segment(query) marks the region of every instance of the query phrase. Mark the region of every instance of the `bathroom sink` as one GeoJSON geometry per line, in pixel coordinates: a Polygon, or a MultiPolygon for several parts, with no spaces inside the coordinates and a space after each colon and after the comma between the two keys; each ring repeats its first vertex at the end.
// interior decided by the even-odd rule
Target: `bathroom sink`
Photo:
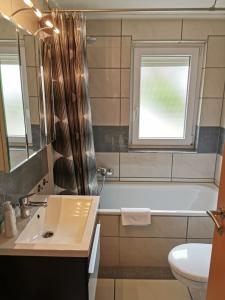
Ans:
{"type": "Polygon", "coordinates": [[[35,213],[15,242],[15,249],[55,251],[56,253],[62,251],[68,251],[68,255],[71,255],[71,250],[76,257],[76,251],[80,252],[79,255],[85,255],[88,253],[94,227],[99,201],[99,197],[89,196],[49,196],[47,199],[47,207],[40,207],[35,213]]]}

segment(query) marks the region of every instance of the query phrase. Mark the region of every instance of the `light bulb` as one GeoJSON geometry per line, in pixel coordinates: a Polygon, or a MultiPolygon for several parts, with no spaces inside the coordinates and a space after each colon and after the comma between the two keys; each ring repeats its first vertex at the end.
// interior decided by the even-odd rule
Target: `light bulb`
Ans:
{"type": "Polygon", "coordinates": [[[23,0],[23,2],[27,5],[32,8],[34,6],[32,2],[33,1],[27,0],[23,0]]]}
{"type": "Polygon", "coordinates": [[[34,10],[34,14],[35,13],[37,17],[41,19],[42,18],[42,14],[40,10],[35,8],[34,10]]]}
{"type": "Polygon", "coordinates": [[[58,34],[60,33],[60,30],[59,29],[55,27],[54,30],[55,33],[58,34]]]}
{"type": "Polygon", "coordinates": [[[23,30],[23,27],[19,24],[17,22],[17,27],[23,30]]]}
{"type": "Polygon", "coordinates": [[[52,28],[54,27],[51,21],[47,20],[46,19],[45,23],[47,27],[52,28]]]}

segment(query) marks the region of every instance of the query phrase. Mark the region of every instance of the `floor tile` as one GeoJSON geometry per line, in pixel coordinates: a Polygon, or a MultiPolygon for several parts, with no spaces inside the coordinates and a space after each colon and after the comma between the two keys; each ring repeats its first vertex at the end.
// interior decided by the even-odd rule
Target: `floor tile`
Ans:
{"type": "Polygon", "coordinates": [[[176,280],[116,280],[116,294],[115,300],[191,300],[188,292],[186,288],[176,280]]]}
{"type": "Polygon", "coordinates": [[[114,280],[112,279],[99,279],[98,281],[96,293],[96,300],[114,300],[114,280]]]}

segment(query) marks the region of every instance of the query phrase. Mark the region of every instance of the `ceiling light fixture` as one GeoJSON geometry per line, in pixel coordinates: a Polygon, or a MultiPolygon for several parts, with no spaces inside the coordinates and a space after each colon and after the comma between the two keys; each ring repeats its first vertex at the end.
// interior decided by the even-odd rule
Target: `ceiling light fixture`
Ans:
{"type": "Polygon", "coordinates": [[[24,29],[21,25],[17,23],[17,27],[23,30],[24,29]]]}
{"type": "Polygon", "coordinates": [[[41,11],[33,5],[32,1],[28,0],[23,0],[24,2],[28,7],[25,7],[17,10],[10,15],[10,19],[17,14],[24,11],[32,10],[39,19],[43,18],[41,17],[43,16],[41,11]]]}
{"type": "Polygon", "coordinates": [[[43,18],[42,17],[42,14],[40,10],[36,8],[35,7],[34,12],[39,19],[43,18]]]}
{"type": "Polygon", "coordinates": [[[57,34],[61,33],[60,32],[60,30],[56,27],[52,30],[57,34]]]}
{"type": "Polygon", "coordinates": [[[24,3],[31,8],[33,8],[34,5],[33,5],[32,1],[28,0],[23,0],[24,3]]]}
{"type": "Polygon", "coordinates": [[[55,27],[54,26],[50,20],[46,20],[45,23],[47,27],[51,28],[55,27]]]}

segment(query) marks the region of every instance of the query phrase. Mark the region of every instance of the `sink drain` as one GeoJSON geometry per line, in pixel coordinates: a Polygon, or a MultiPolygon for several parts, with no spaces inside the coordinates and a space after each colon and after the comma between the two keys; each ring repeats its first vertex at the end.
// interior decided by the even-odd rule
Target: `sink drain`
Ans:
{"type": "Polygon", "coordinates": [[[51,231],[45,231],[47,232],[43,233],[42,237],[45,238],[49,238],[53,236],[55,234],[51,231]]]}

